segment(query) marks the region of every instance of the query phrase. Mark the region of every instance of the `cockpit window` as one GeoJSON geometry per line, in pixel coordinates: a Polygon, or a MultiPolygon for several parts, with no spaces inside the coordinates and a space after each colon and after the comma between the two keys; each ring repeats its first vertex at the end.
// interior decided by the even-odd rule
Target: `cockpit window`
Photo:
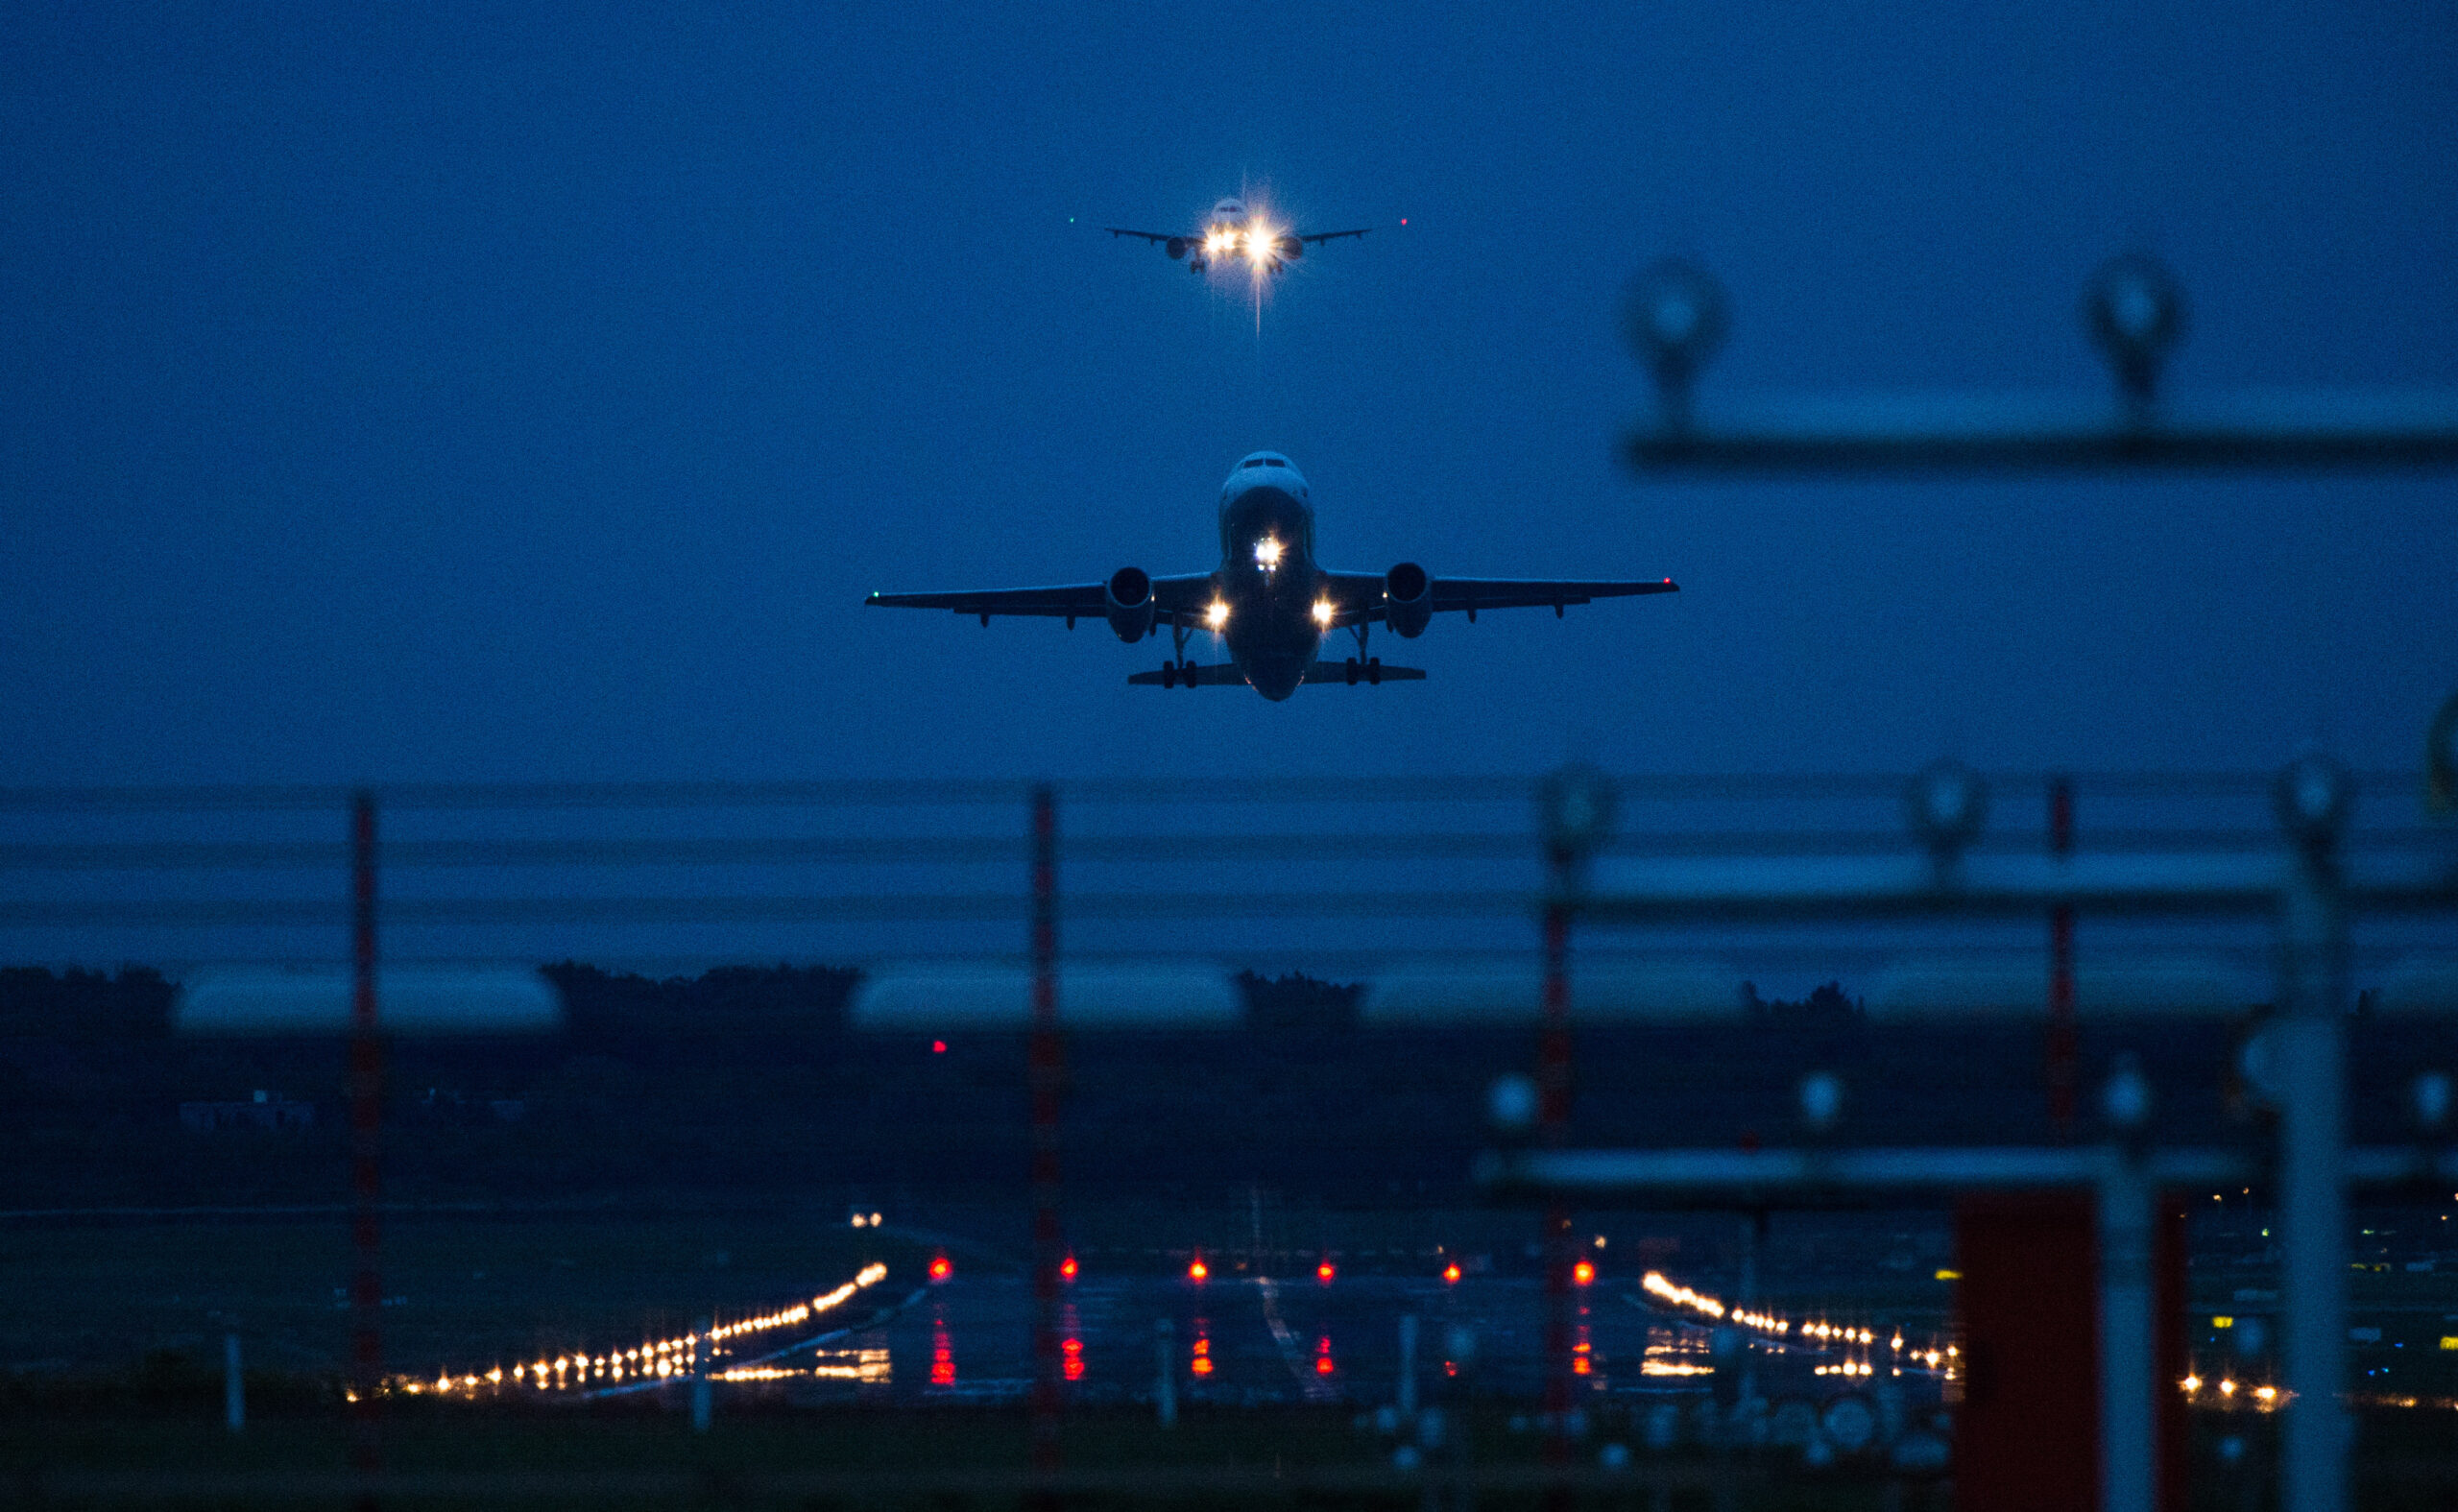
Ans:
{"type": "Polygon", "coordinates": [[[1248,460],[1241,465],[1244,468],[1260,468],[1267,464],[1268,459],[1257,458],[1248,460]]]}

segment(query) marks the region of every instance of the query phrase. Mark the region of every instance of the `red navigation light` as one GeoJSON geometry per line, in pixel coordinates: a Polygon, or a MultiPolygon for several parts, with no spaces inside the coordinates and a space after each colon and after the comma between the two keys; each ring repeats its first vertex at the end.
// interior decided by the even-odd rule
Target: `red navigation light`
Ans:
{"type": "Polygon", "coordinates": [[[1315,1275],[1319,1283],[1329,1284],[1334,1279],[1337,1272],[1334,1265],[1329,1260],[1319,1262],[1315,1270],[1315,1275]]]}
{"type": "Polygon", "coordinates": [[[1335,1364],[1331,1352],[1331,1343],[1327,1335],[1318,1339],[1316,1355],[1313,1365],[1315,1373],[1322,1376],[1329,1376],[1335,1373],[1335,1364]]]}
{"type": "Polygon", "coordinates": [[[947,1043],[942,1039],[934,1039],[931,1043],[931,1049],[933,1054],[944,1054],[947,1050],[947,1043]]]}
{"type": "Polygon", "coordinates": [[[1573,1278],[1576,1284],[1583,1286],[1591,1284],[1595,1281],[1596,1271],[1592,1262],[1583,1260],[1577,1262],[1573,1268],[1573,1278]]]}
{"type": "Polygon", "coordinates": [[[1190,1281],[1202,1284],[1208,1277],[1208,1267],[1200,1258],[1195,1258],[1190,1265],[1187,1274],[1190,1281]]]}
{"type": "Polygon", "coordinates": [[[945,1283],[952,1275],[952,1264],[944,1255],[932,1258],[928,1270],[928,1279],[934,1284],[945,1283]]]}
{"type": "Polygon", "coordinates": [[[1462,1269],[1456,1261],[1446,1265],[1441,1274],[1446,1284],[1455,1284],[1460,1281],[1462,1276],[1462,1269]]]}
{"type": "Polygon", "coordinates": [[[1071,1255],[1063,1260],[1057,1269],[1062,1280],[1072,1284],[1076,1278],[1078,1271],[1077,1260],[1071,1255]]]}

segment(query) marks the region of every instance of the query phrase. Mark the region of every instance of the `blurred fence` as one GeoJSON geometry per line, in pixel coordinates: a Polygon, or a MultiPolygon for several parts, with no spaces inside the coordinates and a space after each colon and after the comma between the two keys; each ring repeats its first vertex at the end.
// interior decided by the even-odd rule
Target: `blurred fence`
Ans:
{"type": "MultiPolygon", "coordinates": [[[[1851,1014],[1881,1036],[1872,1066],[1918,1059],[1975,1020],[2035,1020],[2050,1033],[2027,1123],[1997,1106],[1976,1115],[2043,1147],[1995,1174],[1938,1157],[1922,1188],[2108,1184],[2109,1156],[2053,1147],[2074,1137],[2077,1024],[2198,1017],[2243,1049],[2269,1010],[2328,1023],[2332,1072],[2347,1014],[2445,1025],[2458,987],[2458,834],[2422,817],[2415,778],[2321,768],[2327,794],[2267,775],[1869,778],[1587,778],[1589,812],[1566,821],[1560,789],[1511,777],[1250,780],[400,785],[366,793],[320,788],[0,791],[0,959],[18,964],[157,966],[186,989],[181,1021],[199,1031],[448,1032],[545,1026],[553,1005],[505,984],[557,960],[659,974],[775,960],[860,968],[850,1026],[1222,1032],[1241,1019],[1230,973],[1296,972],[1357,988],[1356,1027],[1404,1036],[1466,1025],[1596,1029],[1739,1024],[1826,979],[1855,983],[1851,1014]]],[[[1779,1188],[1834,1192],[1885,1181],[1838,1155],[1674,1169],[1701,1126],[1789,1127],[1798,1065],[1690,1088],[1699,1118],[1666,1118],[1664,1098],[1615,1124],[1545,1104],[1554,1138],[1657,1148],[1516,1157],[1495,1188],[1568,1200],[1780,1205],[1779,1188]]],[[[2446,1140],[2447,1087],[2435,1123],[2426,1086],[2432,1028],[2352,1065],[2353,1105],[2316,1123],[2296,1116],[2298,1049],[2257,1092],[2291,1108],[2276,1166],[2247,1124],[2222,1127],[2219,1077],[2153,1065],[2160,1094],[2127,1129],[2136,1145],[2227,1145],[2186,1173],[2194,1182],[2325,1166],[2329,1197],[2295,1222],[2343,1222],[2345,1130],[2446,1140]]],[[[2295,1328],[2308,1397],[2338,1375],[2343,1301],[2295,1328]]],[[[2344,1452],[2304,1434],[2297,1505],[2325,1505],[2319,1485],[2345,1485],[2344,1452]]],[[[1052,1051],[1033,1042],[1035,1149],[1057,1128],[1052,1051]]],[[[1538,1097],[1569,1096],[1568,1040],[1546,1039],[1538,1097]]],[[[2390,1180],[2439,1170],[2429,1152],[2368,1156],[2390,1180]]],[[[1472,1107],[1455,1103],[1436,1143],[1482,1143],[1472,1107]]],[[[2148,1508],[2147,1468],[2111,1481],[2109,1505],[2148,1508]]],[[[1036,1207],[1052,1207],[1057,1167],[1035,1164],[1036,1207]]],[[[1883,1116],[1826,1138],[1885,1142],[1883,1116]]],[[[1046,1380],[1058,1365],[1046,1317],[1035,1346],[1046,1380]]],[[[373,1250],[372,1184],[362,1182],[361,1240],[373,1250]]],[[[1929,1128],[1926,1140],[1971,1145],[1973,1130],[1929,1128]]],[[[2157,1389],[2147,1380],[2109,1395],[2138,1406],[2157,1389]]],[[[2327,1245],[2290,1269],[2345,1264],[2327,1245]]],[[[2146,1453],[2137,1424],[2111,1453],[2146,1453]]],[[[1035,1270],[1057,1266],[1062,1251],[1039,1242],[1035,1270]]],[[[1906,1070],[1950,1087],[1957,1068],[1906,1070]]],[[[373,1330],[372,1260],[359,1298],[373,1330]]]]}

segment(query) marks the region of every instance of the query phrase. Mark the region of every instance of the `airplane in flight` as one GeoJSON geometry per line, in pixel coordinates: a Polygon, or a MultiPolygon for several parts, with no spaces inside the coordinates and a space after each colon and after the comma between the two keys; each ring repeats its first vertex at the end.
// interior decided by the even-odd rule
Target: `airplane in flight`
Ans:
{"type": "Polygon", "coordinates": [[[1128,684],[1162,687],[1247,684],[1270,701],[1286,700],[1303,684],[1424,680],[1422,669],[1386,665],[1367,652],[1370,627],[1380,621],[1404,639],[1421,636],[1436,612],[1463,612],[1472,624],[1481,611],[1531,607],[1564,608],[1595,599],[1676,592],[1673,580],[1617,581],[1439,578],[1406,561],[1384,572],[1340,572],[1318,567],[1314,556],[1314,516],[1306,480],[1282,452],[1259,451],[1242,458],[1223,485],[1218,510],[1222,564],[1213,572],[1156,577],[1131,565],[1093,584],[963,592],[871,593],[869,605],[951,611],[988,623],[994,615],[1060,617],[1072,629],[1078,619],[1102,617],[1121,639],[1131,644],[1169,629],[1175,650],[1159,670],[1130,674],[1128,684]],[[1200,665],[1186,658],[1187,640],[1201,629],[1226,643],[1228,662],[1200,665]],[[1357,654],[1336,664],[1317,656],[1326,636],[1342,628],[1354,636],[1357,654]]]}
{"type": "Polygon", "coordinates": [[[1136,236],[1162,247],[1173,261],[1189,257],[1190,272],[1199,276],[1213,264],[1243,256],[1257,274],[1281,274],[1289,262],[1302,257],[1309,245],[1345,237],[1362,237],[1373,228],[1303,234],[1270,225],[1238,197],[1218,200],[1200,228],[1191,234],[1150,232],[1112,227],[1103,228],[1115,237],[1136,236]]]}

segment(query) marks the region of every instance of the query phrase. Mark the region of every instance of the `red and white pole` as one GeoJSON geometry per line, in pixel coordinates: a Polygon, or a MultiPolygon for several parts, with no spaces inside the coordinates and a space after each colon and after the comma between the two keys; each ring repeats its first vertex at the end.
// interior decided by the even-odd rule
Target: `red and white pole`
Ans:
{"type": "Polygon", "coordinates": [[[1031,1163],[1034,1313],[1032,1341],[1035,1374],[1032,1425],[1032,1462],[1036,1473],[1054,1474],[1058,1468],[1063,1372],[1059,1320],[1061,1265],[1066,1256],[1059,1215],[1060,1174],[1059,1142],[1064,1060],[1058,1015],[1057,963],[1056,802],[1053,787],[1043,783],[1033,788],[1031,867],[1032,891],[1031,946],[1033,968],[1032,1015],[1028,1054],[1031,1113],[1031,1163]]]}
{"type": "MultiPolygon", "coordinates": [[[[352,1185],[352,1314],[350,1465],[361,1476],[373,1476],[381,1469],[380,1237],[378,1220],[382,1055],[376,985],[376,818],[374,794],[363,789],[354,796],[351,831],[352,997],[349,1084],[352,1185]]],[[[363,1512],[372,1512],[376,1502],[373,1489],[363,1486],[356,1500],[363,1512]]]]}

